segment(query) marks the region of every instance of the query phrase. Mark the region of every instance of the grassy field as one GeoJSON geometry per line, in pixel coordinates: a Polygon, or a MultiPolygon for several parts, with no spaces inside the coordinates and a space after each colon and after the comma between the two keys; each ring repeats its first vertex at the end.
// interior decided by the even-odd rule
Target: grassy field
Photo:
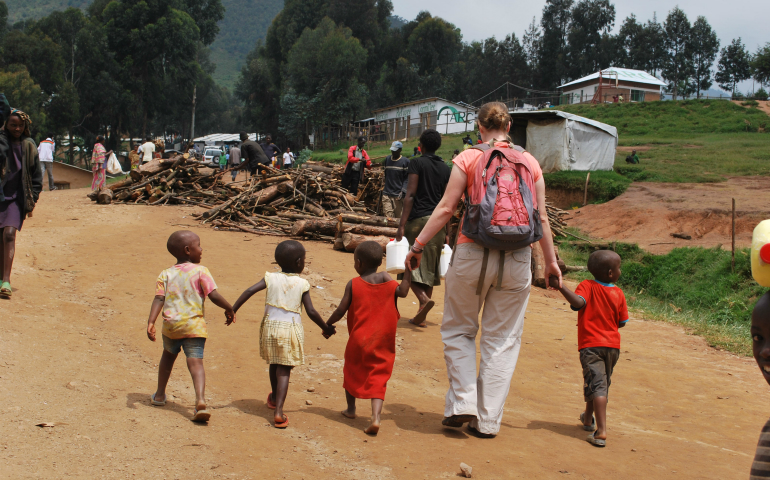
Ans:
{"type": "Polygon", "coordinates": [[[770,118],[762,111],[754,107],[744,107],[728,101],[714,100],[675,101],[594,105],[573,105],[558,107],[566,111],[618,127],[619,146],[631,147],[639,146],[640,165],[627,165],[624,158],[630,153],[623,151],[616,154],[615,171],[634,181],[677,182],[719,182],[730,176],[770,175],[770,134],[758,133],[758,128],[770,126],[770,118]],[[751,124],[747,131],[746,120],[751,124]]]}
{"type": "MultiPolygon", "coordinates": [[[[449,135],[442,135],[442,146],[436,153],[445,160],[449,162],[455,149],[462,151],[462,139],[466,134],[451,134],[449,135]]],[[[336,163],[344,163],[347,159],[347,149],[355,143],[348,145],[343,145],[336,149],[330,150],[317,150],[313,152],[313,161],[324,161],[336,163]]],[[[374,161],[381,163],[385,156],[389,155],[391,142],[378,142],[368,144],[365,149],[371,158],[383,157],[382,159],[374,161]]],[[[414,148],[418,146],[418,138],[413,138],[403,143],[403,154],[412,157],[414,148]]],[[[473,134],[474,142],[476,138],[473,134]]]]}
{"type": "MultiPolygon", "coordinates": [[[[742,355],[751,355],[750,319],[751,309],[758,298],[766,290],[755,283],[751,276],[749,249],[736,250],[736,272],[731,271],[730,252],[719,248],[678,248],[665,255],[654,255],[644,252],[638,246],[618,243],[616,249],[623,259],[621,278],[618,284],[624,291],[630,308],[646,318],[666,321],[684,326],[692,333],[705,337],[710,345],[742,355]]],[[[586,265],[588,252],[565,243],[559,246],[560,255],[569,265],[586,265]]],[[[569,274],[567,278],[578,280],[593,278],[587,271],[569,274]]]]}

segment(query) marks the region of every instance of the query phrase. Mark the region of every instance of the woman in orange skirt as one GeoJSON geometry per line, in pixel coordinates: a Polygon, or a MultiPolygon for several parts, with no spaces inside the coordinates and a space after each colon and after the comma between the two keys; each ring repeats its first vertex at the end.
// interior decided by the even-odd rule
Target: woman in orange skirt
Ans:
{"type": "Polygon", "coordinates": [[[376,272],[382,263],[383,249],[377,242],[365,241],[357,247],[354,254],[355,269],[360,276],[349,281],[340,304],[326,324],[333,325],[347,313],[347,324],[350,337],[345,350],[344,383],[348,408],[340,413],[348,418],[356,418],[356,399],[372,399],[372,417],[370,426],[364,430],[367,434],[376,435],[380,427],[380,418],[388,381],[392,374],[395,359],[396,329],[400,316],[396,304],[397,298],[407,297],[412,277],[407,269],[401,284],[394,280],[385,272],[376,272]]]}

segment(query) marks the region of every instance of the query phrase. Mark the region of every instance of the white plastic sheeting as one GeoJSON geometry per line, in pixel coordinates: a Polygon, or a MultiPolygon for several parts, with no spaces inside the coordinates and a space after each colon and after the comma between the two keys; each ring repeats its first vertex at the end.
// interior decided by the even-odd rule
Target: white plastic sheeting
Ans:
{"type": "Polygon", "coordinates": [[[569,170],[587,171],[606,170],[613,170],[617,143],[617,131],[615,127],[564,112],[554,111],[544,115],[540,112],[532,112],[532,114],[518,114],[528,119],[526,130],[526,148],[539,162],[544,173],[569,170]]]}

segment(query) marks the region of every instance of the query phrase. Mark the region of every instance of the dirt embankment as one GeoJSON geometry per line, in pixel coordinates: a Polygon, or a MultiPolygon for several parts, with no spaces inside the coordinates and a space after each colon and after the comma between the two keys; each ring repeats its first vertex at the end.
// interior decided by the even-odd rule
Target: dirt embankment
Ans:
{"type": "Polygon", "coordinates": [[[638,243],[644,249],[654,253],[664,253],[681,246],[696,246],[711,247],[722,244],[724,248],[730,248],[732,223],[731,198],[736,199],[736,246],[749,247],[753,230],[759,221],[770,218],[770,181],[765,177],[738,177],[719,183],[684,184],[670,183],[633,183],[623,195],[605,204],[589,205],[574,211],[567,222],[590,236],[604,239],[638,243]],[[671,237],[671,233],[681,233],[692,236],[691,241],[671,237]]]}
{"type": "MultiPolygon", "coordinates": [[[[210,335],[205,348],[208,402],[214,413],[208,426],[190,423],[194,394],[182,357],[178,360],[169,385],[169,403],[163,408],[149,406],[149,396],[155,389],[161,346],[146,339],[145,328],[157,274],[174,262],[164,248],[168,235],[176,229],[191,228],[202,237],[203,262],[211,271],[223,295],[231,301],[273,268],[273,251],[280,238],[216,231],[190,220],[188,207],[98,206],[85,199],[83,190],[44,192],[34,215],[19,234],[12,301],[0,301],[0,426],[1,478],[102,478],[375,479],[456,478],[460,461],[472,465],[475,479],[529,478],[548,479],[747,478],[759,432],[768,415],[766,385],[752,360],[709,349],[703,340],[668,325],[633,318],[622,332],[622,353],[612,381],[608,448],[597,449],[588,444],[576,418],[583,406],[581,373],[576,344],[575,315],[557,294],[535,289],[528,308],[521,352],[498,438],[485,441],[441,426],[447,382],[439,329],[445,287],[435,288],[437,305],[424,330],[399,321],[396,365],[385,400],[382,430],[375,439],[364,435],[369,405],[361,400],[358,420],[343,419],[342,367],[347,336],[344,326],[328,341],[305,316],[307,365],[294,369],[286,408],[292,425],[286,430],[274,430],[264,401],[269,392],[267,366],[259,357],[257,338],[265,294],[257,294],[240,311],[235,325],[226,328],[221,310],[208,304],[206,312],[210,335]],[[35,427],[42,422],[54,422],[55,427],[35,427]]],[[[352,255],[333,251],[328,244],[308,242],[308,277],[315,307],[328,316],[354,274],[352,255]]],[[[403,317],[415,314],[414,297],[398,301],[403,317]]]]}

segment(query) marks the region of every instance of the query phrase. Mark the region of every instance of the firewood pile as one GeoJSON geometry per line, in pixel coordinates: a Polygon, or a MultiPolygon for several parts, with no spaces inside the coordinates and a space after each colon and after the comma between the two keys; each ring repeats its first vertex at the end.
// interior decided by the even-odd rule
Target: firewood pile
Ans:
{"type": "MultiPolygon", "coordinates": [[[[88,195],[90,199],[101,204],[164,205],[193,205],[204,208],[203,212],[191,214],[201,222],[222,230],[238,231],[260,235],[291,236],[334,242],[334,249],[353,251],[362,241],[375,240],[384,247],[396,233],[399,220],[376,215],[381,209],[381,194],[384,183],[384,170],[377,168],[368,170],[356,197],[340,186],[344,166],[307,161],[300,169],[278,170],[271,167],[246,181],[226,183],[223,179],[231,177],[230,170],[220,171],[208,167],[185,154],[166,159],[156,159],[131,171],[129,177],[88,195]]],[[[568,214],[549,205],[548,214],[555,236],[566,236],[562,216],[568,214]]],[[[454,226],[462,213],[458,209],[454,226]]]]}

